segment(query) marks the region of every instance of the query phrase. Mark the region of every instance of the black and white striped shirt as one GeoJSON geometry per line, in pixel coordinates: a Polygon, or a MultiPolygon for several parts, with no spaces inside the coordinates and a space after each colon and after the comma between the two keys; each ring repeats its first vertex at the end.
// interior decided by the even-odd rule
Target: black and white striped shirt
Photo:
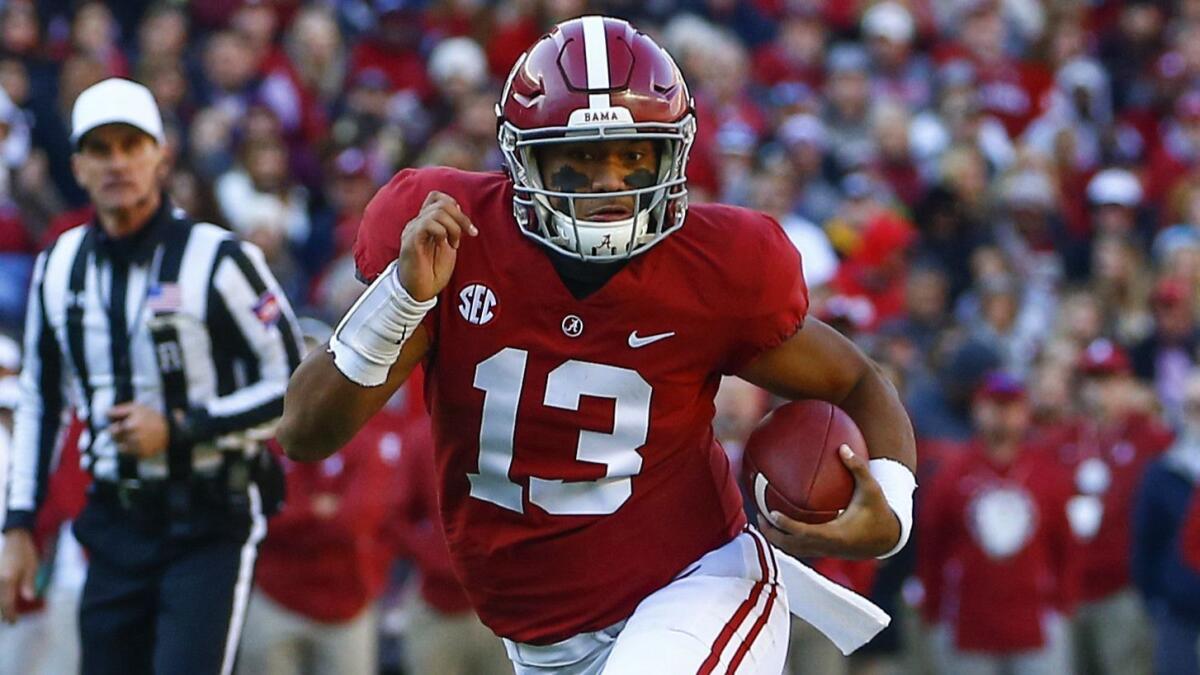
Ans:
{"type": "Polygon", "coordinates": [[[85,224],[65,232],[37,258],[26,318],[20,401],[15,420],[5,528],[31,527],[55,463],[65,408],[72,406],[87,425],[81,460],[98,481],[147,481],[215,473],[230,452],[256,453],[282,411],[285,387],[303,352],[295,316],[258,248],[211,224],[193,222],[163,199],[163,206],[140,232],[129,238],[110,240],[96,223],[85,224]],[[169,451],[144,461],[119,452],[107,429],[110,406],[133,400],[160,410],[171,420],[171,410],[185,410],[187,424],[173,428],[169,451]]]}

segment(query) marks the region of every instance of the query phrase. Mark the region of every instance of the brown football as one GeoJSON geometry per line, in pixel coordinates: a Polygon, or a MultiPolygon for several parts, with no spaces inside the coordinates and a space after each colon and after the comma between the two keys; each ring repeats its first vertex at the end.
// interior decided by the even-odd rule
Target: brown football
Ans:
{"type": "Polygon", "coordinates": [[[777,511],[793,519],[809,523],[822,523],[833,519],[848,505],[853,495],[854,478],[839,456],[840,445],[846,444],[865,461],[869,459],[863,436],[854,421],[839,407],[820,400],[801,400],[784,404],[767,415],[750,435],[744,450],[743,479],[747,491],[761,512],[777,511]]]}

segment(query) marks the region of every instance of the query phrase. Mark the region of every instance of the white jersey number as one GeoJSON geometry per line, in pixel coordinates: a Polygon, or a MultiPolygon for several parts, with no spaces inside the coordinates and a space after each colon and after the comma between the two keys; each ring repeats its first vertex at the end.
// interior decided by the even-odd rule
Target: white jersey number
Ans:
{"type": "MultiPolygon", "coordinates": [[[[606,477],[591,481],[568,481],[551,478],[530,477],[529,501],[553,515],[604,515],[614,513],[631,495],[631,477],[641,472],[642,459],[638,451],[647,441],[651,387],[635,370],[570,359],[548,374],[544,402],[546,406],[577,411],[582,395],[614,399],[614,419],[612,433],[580,429],[576,452],[576,459],[606,465],[606,477]]],[[[471,496],[517,512],[523,512],[523,487],[509,478],[514,451],[514,438],[518,405],[524,380],[528,352],[520,349],[505,348],[482,362],[476,368],[474,386],[485,392],[480,434],[479,473],[468,474],[471,496]]]]}

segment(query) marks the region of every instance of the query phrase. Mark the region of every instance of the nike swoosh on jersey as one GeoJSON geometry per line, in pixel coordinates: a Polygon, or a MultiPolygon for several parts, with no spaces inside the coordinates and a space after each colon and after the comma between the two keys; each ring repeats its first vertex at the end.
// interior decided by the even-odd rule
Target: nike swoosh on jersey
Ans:
{"type": "Polygon", "coordinates": [[[632,348],[639,348],[676,335],[674,331],[646,336],[638,336],[637,331],[632,331],[628,338],[628,345],[632,348]]]}

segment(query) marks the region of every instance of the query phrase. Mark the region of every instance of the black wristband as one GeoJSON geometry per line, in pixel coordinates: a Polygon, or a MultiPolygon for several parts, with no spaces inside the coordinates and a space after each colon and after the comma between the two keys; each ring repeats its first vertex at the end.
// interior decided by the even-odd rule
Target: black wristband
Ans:
{"type": "Polygon", "coordinates": [[[36,515],[34,511],[26,510],[9,510],[6,514],[5,520],[2,528],[2,532],[6,533],[12,530],[26,530],[32,532],[34,528],[36,520],[36,515]]]}

